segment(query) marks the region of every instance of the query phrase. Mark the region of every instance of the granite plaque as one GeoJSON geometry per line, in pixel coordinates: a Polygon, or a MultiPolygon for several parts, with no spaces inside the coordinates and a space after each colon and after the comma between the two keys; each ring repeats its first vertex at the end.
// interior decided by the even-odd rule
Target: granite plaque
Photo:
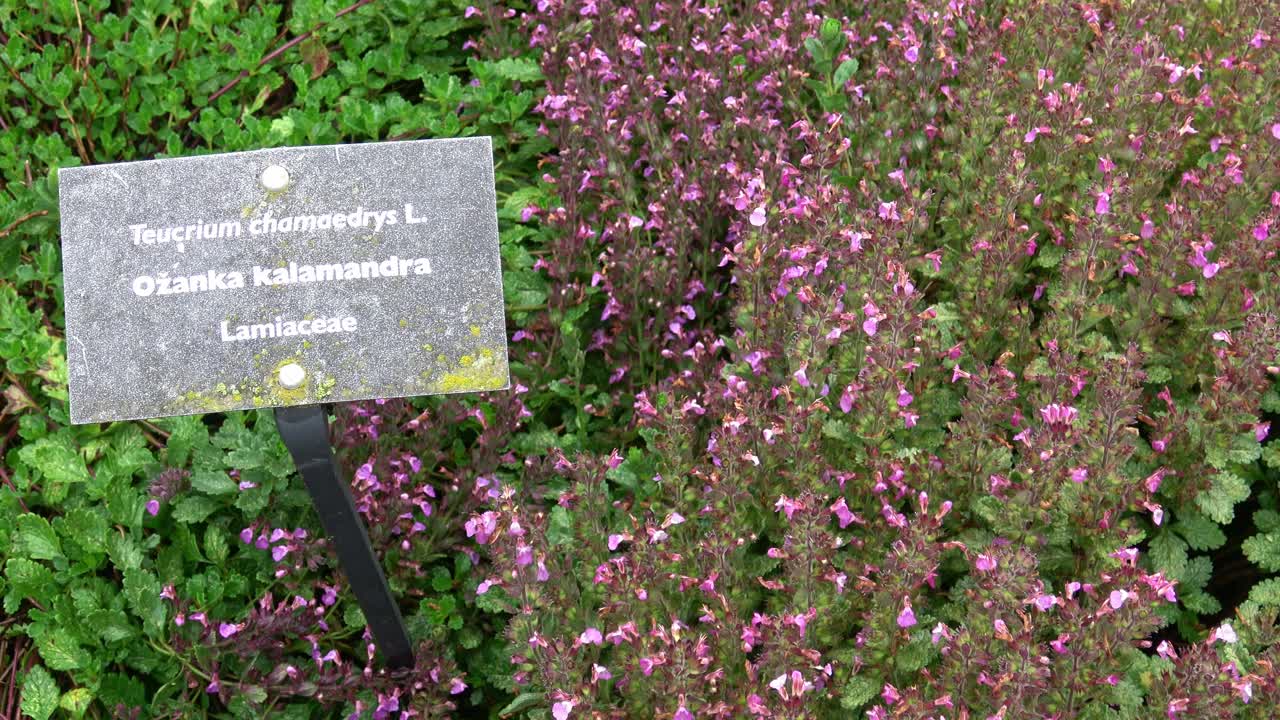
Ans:
{"type": "Polygon", "coordinates": [[[504,389],[509,383],[491,142],[488,137],[275,149],[62,169],[59,177],[71,421],[81,423],[351,400],[504,389]]]}

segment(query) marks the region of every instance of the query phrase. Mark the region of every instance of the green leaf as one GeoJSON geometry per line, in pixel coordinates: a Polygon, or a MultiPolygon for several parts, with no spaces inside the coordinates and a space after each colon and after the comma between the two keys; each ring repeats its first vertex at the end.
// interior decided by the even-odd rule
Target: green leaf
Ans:
{"type": "Polygon", "coordinates": [[[1250,561],[1269,572],[1280,571],[1280,532],[1271,532],[1254,535],[1243,541],[1243,551],[1250,561]]]}
{"type": "Polygon", "coordinates": [[[36,665],[28,672],[23,685],[22,692],[21,710],[24,716],[38,720],[48,720],[57,708],[59,697],[59,690],[51,675],[41,665],[36,665]]]}
{"type": "Polygon", "coordinates": [[[166,617],[166,609],[159,596],[162,589],[159,581],[151,571],[139,569],[124,572],[124,595],[133,614],[142,620],[148,634],[155,636],[163,630],[166,617]]]}
{"type": "Polygon", "coordinates": [[[224,532],[214,524],[210,524],[206,527],[203,544],[205,555],[216,565],[221,565],[228,556],[229,550],[227,541],[224,532]]]}
{"type": "Polygon", "coordinates": [[[1216,469],[1223,470],[1235,464],[1246,464],[1254,462],[1261,456],[1262,448],[1252,430],[1231,436],[1229,441],[1225,446],[1215,445],[1208,447],[1206,451],[1206,461],[1216,469]]]}
{"type": "Polygon", "coordinates": [[[192,487],[207,494],[216,495],[233,493],[238,490],[238,483],[226,473],[221,471],[199,470],[192,474],[190,479],[192,487]]]}
{"type": "Polygon", "coordinates": [[[919,633],[907,644],[899,649],[894,658],[897,668],[901,671],[907,673],[914,673],[929,664],[938,654],[936,647],[931,641],[929,633],[919,633]]]}
{"type": "Polygon", "coordinates": [[[47,479],[55,483],[85,482],[91,478],[84,462],[69,436],[62,434],[53,436],[46,436],[22,447],[18,452],[19,459],[29,466],[37,470],[47,479]]]}
{"type": "Polygon", "coordinates": [[[1280,514],[1273,510],[1263,508],[1255,512],[1253,516],[1253,521],[1256,528],[1262,532],[1270,532],[1280,530],[1280,514]]]}
{"type": "Polygon", "coordinates": [[[5,578],[9,585],[12,592],[21,597],[42,598],[46,596],[47,590],[54,582],[53,573],[45,566],[37,562],[24,558],[10,558],[5,565],[5,578]]]}
{"type": "Polygon", "coordinates": [[[531,58],[521,57],[519,58],[504,58],[496,62],[488,64],[497,76],[508,80],[526,82],[534,82],[544,79],[539,64],[531,58]]]}
{"type": "Polygon", "coordinates": [[[1211,487],[1197,495],[1196,504],[1209,518],[1222,525],[1228,525],[1234,518],[1234,506],[1249,497],[1250,491],[1248,483],[1237,475],[1224,471],[1216,474],[1213,478],[1211,487]]]}
{"type": "Polygon", "coordinates": [[[116,533],[112,533],[106,536],[106,545],[108,554],[113,564],[119,569],[123,571],[140,568],[143,560],[143,552],[135,539],[130,536],[116,533]]]}
{"type": "Polygon", "coordinates": [[[881,689],[881,683],[877,680],[864,675],[853,675],[848,680],[841,691],[840,704],[842,708],[851,711],[859,710],[879,694],[881,689]]]}
{"type": "Polygon", "coordinates": [[[88,661],[88,656],[78,643],[65,629],[57,628],[48,632],[37,640],[37,646],[41,657],[49,668],[58,671],[66,671],[78,669],[84,667],[88,661]]]}
{"type": "Polygon", "coordinates": [[[343,622],[347,627],[357,629],[365,627],[367,623],[364,615],[360,607],[354,604],[348,604],[343,613],[343,622]]]}
{"type": "Polygon", "coordinates": [[[202,521],[215,511],[219,506],[218,502],[207,497],[199,496],[187,496],[177,502],[173,514],[173,518],[176,522],[188,524],[202,521]]]}
{"type": "Polygon", "coordinates": [[[105,552],[109,525],[101,513],[89,508],[82,507],[71,510],[56,527],[61,536],[81,547],[87,553],[100,553],[105,552]]]}
{"type": "Polygon", "coordinates": [[[1187,563],[1187,543],[1172,532],[1161,531],[1150,541],[1150,554],[1156,568],[1170,576],[1175,577],[1179,576],[1185,568],[1187,563]]]}
{"type": "Polygon", "coordinates": [[[1191,549],[1199,551],[1213,550],[1222,546],[1226,541],[1226,536],[1218,524],[1195,512],[1185,512],[1180,515],[1177,522],[1173,525],[1173,529],[1186,540],[1191,549]]]}
{"type": "Polygon", "coordinates": [[[1272,578],[1260,582],[1255,585],[1250,592],[1249,597],[1249,602],[1265,606],[1280,607],[1280,578],[1272,578]]]}
{"type": "Polygon", "coordinates": [[[26,513],[17,517],[17,531],[15,536],[19,551],[34,559],[49,560],[64,558],[59,540],[54,530],[45,518],[31,513],[26,513]]]}
{"type": "Polygon", "coordinates": [[[498,712],[499,718],[508,718],[542,703],[545,696],[542,692],[527,692],[520,694],[498,712]]]}
{"type": "Polygon", "coordinates": [[[549,516],[547,535],[548,542],[553,546],[572,543],[574,539],[574,529],[573,518],[565,507],[556,505],[551,508],[549,516]]]}
{"type": "Polygon", "coordinates": [[[432,569],[431,588],[437,592],[446,592],[452,588],[453,582],[449,572],[446,568],[438,566],[432,569]]]}
{"type": "Polygon", "coordinates": [[[856,58],[851,58],[842,62],[837,68],[834,74],[833,80],[837,88],[841,88],[850,80],[860,67],[859,62],[856,58]]]}
{"type": "Polygon", "coordinates": [[[74,717],[78,718],[83,716],[87,710],[94,697],[92,691],[87,688],[75,688],[63,694],[58,706],[74,717]]]}

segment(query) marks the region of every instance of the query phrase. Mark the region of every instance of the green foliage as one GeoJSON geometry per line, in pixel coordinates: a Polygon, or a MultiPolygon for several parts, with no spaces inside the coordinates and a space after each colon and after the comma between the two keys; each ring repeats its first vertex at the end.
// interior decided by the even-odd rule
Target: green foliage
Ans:
{"type": "MultiPolygon", "coordinates": [[[[171,644],[175,611],[159,594],[166,586],[212,618],[239,619],[263,593],[279,589],[270,555],[237,541],[239,531],[254,523],[320,530],[269,412],[76,426],[68,421],[56,178],[58,167],[293,145],[486,135],[493,138],[508,293],[517,324],[546,301],[545,281],[531,270],[543,231],[519,223],[525,205],[549,206],[546,192],[529,186],[539,157],[550,148],[530,114],[542,76],[536,60],[520,54],[528,44],[516,39],[508,56],[490,60],[462,47],[486,26],[482,17],[464,17],[465,3],[437,0],[357,3],[317,0],[265,3],[82,0],[1,6],[0,145],[0,333],[0,589],[7,632],[27,635],[38,660],[23,682],[22,712],[29,717],[106,717],[118,703],[150,713],[197,717],[224,712],[219,703],[186,682],[181,652],[171,644]],[[145,508],[163,472],[182,472],[154,518],[145,508]]],[[[464,612],[478,612],[463,599],[470,563],[461,555],[431,577],[434,595],[411,620],[425,632],[465,633],[464,612]]],[[[330,628],[347,655],[363,654],[359,609],[344,598],[330,628]]],[[[232,704],[235,717],[262,716],[254,690],[232,704]]],[[[308,703],[274,709],[282,717],[316,717],[308,703]]],[[[473,628],[460,643],[476,650],[485,639],[473,628]]],[[[475,693],[494,692],[479,675],[468,681],[475,693]]]]}
{"type": "Polygon", "coordinates": [[[58,688],[54,680],[44,667],[37,665],[27,673],[23,686],[21,709],[24,716],[39,720],[48,720],[57,708],[59,698],[58,688]]]}

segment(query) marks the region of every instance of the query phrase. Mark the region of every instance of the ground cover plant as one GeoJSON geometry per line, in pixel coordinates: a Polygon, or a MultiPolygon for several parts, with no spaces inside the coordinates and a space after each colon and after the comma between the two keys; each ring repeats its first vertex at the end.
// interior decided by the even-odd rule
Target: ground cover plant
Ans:
{"type": "Polygon", "coordinates": [[[1271,718],[1280,706],[1275,619],[1280,603],[1279,417],[1280,11],[1266,3],[1050,2],[703,3],[542,1],[507,5],[426,3],[80,3],[2,14],[6,199],[0,211],[0,356],[5,362],[0,488],[0,712],[81,717],[955,718],[1271,718]],[[267,412],[68,428],[52,168],[69,164],[252,147],[461,134],[495,134],[514,389],[471,399],[392,400],[335,407],[335,441],[419,646],[419,666],[399,675],[380,671],[267,412]]]}

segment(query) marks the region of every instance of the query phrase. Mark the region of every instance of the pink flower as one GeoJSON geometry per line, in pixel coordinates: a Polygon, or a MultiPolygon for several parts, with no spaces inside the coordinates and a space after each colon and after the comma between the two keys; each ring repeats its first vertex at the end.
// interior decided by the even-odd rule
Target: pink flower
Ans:
{"type": "Polygon", "coordinates": [[[590,644],[599,645],[603,645],[603,638],[601,633],[597,628],[589,627],[581,633],[578,639],[579,644],[585,645],[590,644]]]}
{"type": "Polygon", "coordinates": [[[1109,600],[1109,604],[1111,608],[1117,610],[1123,607],[1125,603],[1130,596],[1129,592],[1125,590],[1115,590],[1110,593],[1109,600]]]}
{"type": "Polygon", "coordinates": [[[516,563],[520,566],[527,566],[533,563],[532,546],[521,544],[517,546],[516,563]]]}
{"type": "Polygon", "coordinates": [[[916,63],[919,58],[919,51],[920,49],[918,45],[913,45],[906,48],[904,54],[906,60],[911,63],[916,63]]]}
{"type": "Polygon", "coordinates": [[[904,629],[909,628],[917,624],[917,620],[910,605],[908,600],[897,618],[897,623],[899,627],[904,629]]]}
{"type": "Polygon", "coordinates": [[[673,720],[694,720],[694,715],[688,711],[688,709],[683,705],[681,705],[673,716],[673,720]]]}
{"type": "Polygon", "coordinates": [[[1040,409],[1040,413],[1045,423],[1055,430],[1061,432],[1065,432],[1074,422],[1078,415],[1077,409],[1071,406],[1065,406],[1054,403],[1040,409]]]}
{"type": "Polygon", "coordinates": [[[1097,195],[1095,206],[1095,214],[1100,216],[1110,213],[1110,193],[1107,191],[1099,191],[1097,195]]]}
{"type": "Polygon", "coordinates": [[[802,507],[797,501],[791,499],[784,495],[781,495],[775,504],[775,510],[783,511],[789,521],[796,510],[802,507]]]}
{"type": "Polygon", "coordinates": [[[900,391],[897,400],[899,407],[906,407],[912,403],[914,398],[911,393],[907,391],[904,387],[900,387],[900,391]]]}
{"type": "Polygon", "coordinates": [[[459,678],[453,678],[451,682],[449,691],[451,695],[456,695],[465,691],[467,687],[466,683],[459,678]]]}
{"type": "Polygon", "coordinates": [[[810,387],[811,383],[807,377],[806,368],[807,367],[803,366],[796,371],[793,375],[798,384],[802,387],[810,387]]]}
{"type": "Polygon", "coordinates": [[[1088,476],[1088,470],[1084,467],[1078,467],[1072,469],[1070,472],[1070,477],[1073,482],[1078,484],[1086,481],[1088,476]]]}
{"type": "Polygon", "coordinates": [[[146,504],[145,508],[148,514],[152,516],[157,515],[160,507],[159,501],[155,499],[150,499],[146,504]]]}
{"type": "Polygon", "coordinates": [[[766,212],[765,208],[762,204],[753,210],[749,217],[750,224],[756,227],[762,227],[766,222],[766,212]]]}
{"type": "Polygon", "coordinates": [[[852,409],[854,398],[852,385],[845,388],[841,395],[839,402],[840,409],[845,413],[849,413],[852,409]]]}
{"type": "Polygon", "coordinates": [[[219,635],[224,639],[229,638],[239,632],[241,626],[227,623],[220,623],[218,631],[219,635]]]}
{"type": "Polygon", "coordinates": [[[1046,612],[1055,606],[1060,601],[1056,596],[1052,595],[1041,594],[1035,597],[1033,602],[1037,609],[1043,612],[1046,612]]]}
{"type": "Polygon", "coordinates": [[[1255,424],[1254,429],[1255,439],[1260,443],[1264,441],[1268,436],[1271,424],[1270,421],[1255,424]]]}
{"type": "Polygon", "coordinates": [[[978,570],[984,572],[989,572],[995,570],[997,566],[997,562],[995,558],[984,554],[979,554],[976,560],[975,565],[978,570]]]}
{"type": "Polygon", "coordinates": [[[803,674],[797,670],[792,670],[789,679],[786,672],[769,682],[769,686],[779,694],[784,702],[797,699],[806,692],[813,688],[813,684],[804,679],[803,674]]]}
{"type": "Polygon", "coordinates": [[[830,511],[836,515],[841,530],[856,520],[856,516],[850,511],[844,498],[840,497],[834,504],[830,506],[830,511]]]}
{"type": "Polygon", "coordinates": [[[557,702],[552,705],[552,714],[555,720],[567,720],[572,710],[574,709],[576,702],[572,700],[566,700],[557,702]]]}
{"type": "Polygon", "coordinates": [[[1221,641],[1228,644],[1233,644],[1238,641],[1238,637],[1230,623],[1224,623],[1212,632],[1207,640],[1211,644],[1217,641],[1221,641]]]}
{"type": "Polygon", "coordinates": [[[1270,133],[1276,140],[1280,140],[1280,122],[1274,123],[1270,126],[1270,133]]]}

